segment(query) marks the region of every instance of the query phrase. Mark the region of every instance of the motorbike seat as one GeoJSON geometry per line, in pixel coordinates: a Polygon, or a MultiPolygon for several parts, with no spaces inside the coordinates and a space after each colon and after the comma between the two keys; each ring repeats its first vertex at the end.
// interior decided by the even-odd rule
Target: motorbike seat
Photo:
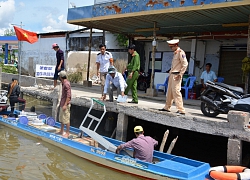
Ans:
{"type": "Polygon", "coordinates": [[[215,84],[228,89],[234,91],[238,92],[243,93],[243,89],[240,87],[232,86],[227,84],[216,82],[215,84]]]}

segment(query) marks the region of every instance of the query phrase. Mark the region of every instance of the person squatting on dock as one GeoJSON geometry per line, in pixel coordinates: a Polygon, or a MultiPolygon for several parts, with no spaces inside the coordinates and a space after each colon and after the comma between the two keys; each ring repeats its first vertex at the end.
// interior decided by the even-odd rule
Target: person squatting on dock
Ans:
{"type": "Polygon", "coordinates": [[[67,79],[67,75],[65,71],[61,71],[58,73],[61,83],[62,81],[62,92],[60,104],[59,120],[61,123],[61,129],[59,133],[57,134],[60,134],[64,136],[64,137],[68,137],[69,136],[70,122],[70,111],[71,103],[70,105],[71,95],[71,87],[70,83],[67,79]],[[66,132],[64,135],[64,125],[66,125],[66,132]]]}
{"type": "Polygon", "coordinates": [[[173,102],[174,100],[177,110],[177,114],[181,115],[185,115],[185,110],[183,106],[183,101],[181,92],[181,87],[182,77],[186,70],[188,65],[187,59],[184,51],[178,46],[179,40],[180,39],[172,39],[174,40],[167,41],[167,42],[174,53],[171,69],[169,73],[168,90],[167,88],[166,103],[164,107],[164,108],[158,110],[161,111],[165,111],[169,112],[173,102]]]}
{"type": "Polygon", "coordinates": [[[109,66],[113,65],[113,57],[111,53],[107,51],[106,50],[106,45],[101,44],[99,47],[100,51],[101,52],[97,54],[96,64],[97,66],[97,77],[98,75],[101,81],[101,94],[102,94],[101,98],[103,97],[104,93],[104,88],[106,77],[107,73],[108,75],[108,70],[109,66]]]}
{"type": "Polygon", "coordinates": [[[18,84],[18,80],[16,78],[12,78],[12,82],[10,84],[9,82],[8,89],[8,96],[11,108],[11,114],[13,114],[15,105],[15,103],[20,103],[21,108],[18,109],[23,110],[25,109],[26,100],[23,99],[19,97],[20,93],[20,86],[18,84]]]}
{"type": "Polygon", "coordinates": [[[142,127],[140,126],[136,126],[134,129],[134,131],[136,138],[133,139],[124,144],[119,145],[116,150],[116,153],[119,154],[120,150],[124,149],[125,148],[133,148],[134,150],[133,157],[139,159],[143,161],[149,162],[151,163],[153,159],[153,154],[154,148],[157,144],[158,146],[158,141],[157,141],[149,136],[144,136],[144,132],[142,127]]]}
{"type": "Polygon", "coordinates": [[[128,95],[129,90],[131,89],[132,95],[132,101],[128,102],[138,104],[137,86],[137,80],[139,76],[140,64],[140,58],[139,54],[135,51],[136,46],[132,44],[132,45],[129,46],[128,49],[129,52],[132,56],[131,62],[127,65],[127,69],[125,69],[123,73],[127,70],[128,72],[128,77],[126,82],[128,86],[127,87],[124,94],[127,95],[128,95]]]}
{"type": "Polygon", "coordinates": [[[64,70],[64,53],[59,47],[57,43],[53,43],[55,44],[52,44],[52,50],[53,48],[56,52],[56,56],[57,62],[55,69],[54,78],[54,90],[56,86],[57,86],[58,74],[61,70],[64,70]]]}
{"type": "Polygon", "coordinates": [[[117,91],[117,98],[119,94],[120,95],[122,96],[126,95],[124,93],[125,89],[127,86],[126,82],[125,82],[124,78],[120,72],[117,72],[116,68],[114,66],[110,66],[108,70],[108,75],[107,73],[104,89],[104,93],[102,99],[103,101],[104,99],[105,101],[107,92],[109,92],[109,101],[112,102],[113,102],[113,92],[116,91],[117,91]]]}

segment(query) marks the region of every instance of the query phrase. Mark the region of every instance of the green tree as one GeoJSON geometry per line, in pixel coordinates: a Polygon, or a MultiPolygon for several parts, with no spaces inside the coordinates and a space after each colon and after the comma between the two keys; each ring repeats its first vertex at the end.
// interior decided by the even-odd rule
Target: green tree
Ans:
{"type": "Polygon", "coordinates": [[[15,36],[16,34],[14,30],[12,29],[6,29],[4,32],[4,36],[15,36]]]}
{"type": "Polygon", "coordinates": [[[127,36],[123,34],[115,34],[116,38],[117,41],[119,46],[123,47],[127,47],[129,42],[129,40],[127,36]]]}

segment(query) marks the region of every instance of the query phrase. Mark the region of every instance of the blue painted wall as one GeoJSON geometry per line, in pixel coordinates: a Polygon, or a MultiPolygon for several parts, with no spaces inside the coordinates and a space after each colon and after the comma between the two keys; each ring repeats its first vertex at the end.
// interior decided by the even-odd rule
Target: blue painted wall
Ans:
{"type": "MultiPolygon", "coordinates": [[[[240,0],[122,0],[110,3],[97,4],[97,5],[81,7],[77,8],[72,8],[68,10],[68,20],[72,20],[88,18],[103,16],[118,14],[123,14],[137,12],[145,11],[158,10],[172,8],[186,7],[193,6],[207,5],[219,3],[224,3],[227,1],[231,2],[236,1],[242,1],[240,0]]],[[[226,3],[225,6],[227,6],[226,3]]]]}

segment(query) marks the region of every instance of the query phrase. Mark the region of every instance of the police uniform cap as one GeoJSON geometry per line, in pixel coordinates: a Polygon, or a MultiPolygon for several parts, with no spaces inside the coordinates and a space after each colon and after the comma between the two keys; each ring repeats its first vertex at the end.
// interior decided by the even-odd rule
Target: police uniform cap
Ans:
{"type": "Polygon", "coordinates": [[[179,43],[179,39],[174,39],[167,41],[168,44],[173,45],[179,43]]]}
{"type": "Polygon", "coordinates": [[[132,45],[129,45],[128,49],[134,49],[135,51],[136,46],[134,44],[130,44],[132,45]]]}
{"type": "Polygon", "coordinates": [[[64,71],[61,71],[57,74],[61,77],[66,77],[67,75],[66,71],[62,70],[64,71]]]}
{"type": "Polygon", "coordinates": [[[137,132],[143,132],[143,130],[142,126],[135,126],[134,130],[135,134],[137,132]]]}

